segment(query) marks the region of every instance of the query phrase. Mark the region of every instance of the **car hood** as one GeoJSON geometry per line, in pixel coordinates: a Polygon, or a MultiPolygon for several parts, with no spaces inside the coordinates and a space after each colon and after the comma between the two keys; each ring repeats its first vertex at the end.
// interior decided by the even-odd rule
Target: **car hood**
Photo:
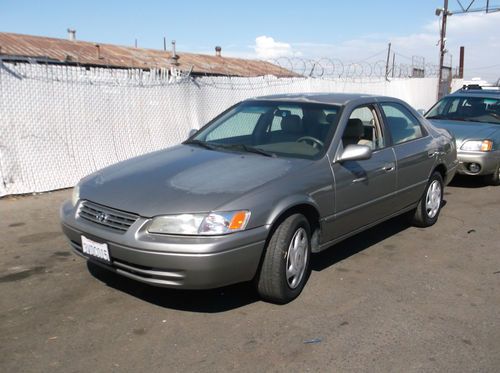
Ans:
{"type": "MultiPolygon", "coordinates": [[[[151,217],[159,215],[196,212],[207,212],[215,210],[220,206],[232,201],[250,191],[307,166],[311,161],[299,159],[265,157],[261,155],[208,150],[188,145],[179,145],[174,147],[127,160],[101,170],[83,179],[80,183],[80,198],[92,201],[113,208],[138,214],[145,217],[151,217]]],[[[241,206],[242,210],[252,206],[241,206]]]]}
{"type": "Polygon", "coordinates": [[[434,126],[445,129],[454,135],[457,144],[457,148],[460,148],[461,144],[466,140],[473,139],[481,140],[490,138],[496,131],[500,131],[500,125],[487,123],[464,121],[443,120],[429,119],[429,120],[434,126]]]}

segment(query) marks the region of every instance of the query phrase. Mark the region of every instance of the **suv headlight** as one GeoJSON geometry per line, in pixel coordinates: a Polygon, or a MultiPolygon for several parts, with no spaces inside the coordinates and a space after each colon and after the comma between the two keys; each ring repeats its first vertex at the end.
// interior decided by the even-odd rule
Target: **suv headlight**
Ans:
{"type": "Polygon", "coordinates": [[[161,216],[154,218],[147,229],[149,233],[188,235],[218,235],[230,233],[243,230],[246,226],[250,217],[250,212],[245,210],[238,211],[222,212],[214,212],[207,214],[186,214],[161,216]]]}
{"type": "Polygon", "coordinates": [[[470,151],[476,151],[487,152],[492,150],[493,146],[493,141],[489,140],[470,140],[464,142],[461,147],[461,150],[470,151]]]}

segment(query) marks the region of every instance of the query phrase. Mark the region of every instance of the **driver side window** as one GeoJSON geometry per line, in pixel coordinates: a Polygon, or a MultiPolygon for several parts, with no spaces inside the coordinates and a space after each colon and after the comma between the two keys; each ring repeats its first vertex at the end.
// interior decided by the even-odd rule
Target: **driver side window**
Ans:
{"type": "Polygon", "coordinates": [[[369,146],[373,151],[385,147],[385,143],[382,131],[382,129],[375,110],[373,106],[369,105],[359,107],[352,111],[342,137],[342,141],[344,148],[349,145],[354,144],[365,145],[369,146]]]}

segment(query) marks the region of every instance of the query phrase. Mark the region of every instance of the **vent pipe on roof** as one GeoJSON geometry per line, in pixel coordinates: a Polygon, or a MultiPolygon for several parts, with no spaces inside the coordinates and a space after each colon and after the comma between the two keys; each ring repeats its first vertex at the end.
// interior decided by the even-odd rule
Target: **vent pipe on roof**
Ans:
{"type": "Polygon", "coordinates": [[[215,54],[217,57],[221,57],[221,48],[220,46],[216,46],[215,49],[215,54]]]}
{"type": "Polygon", "coordinates": [[[172,40],[172,58],[178,58],[178,56],[176,54],[176,41],[174,40],[172,40]]]}
{"type": "Polygon", "coordinates": [[[76,31],[77,30],[68,28],[67,30],[68,36],[68,40],[73,41],[77,40],[76,39],[76,31]]]}
{"type": "Polygon", "coordinates": [[[101,59],[102,58],[101,56],[100,45],[98,44],[94,45],[96,46],[97,52],[97,59],[101,59]]]}
{"type": "Polygon", "coordinates": [[[180,64],[178,62],[179,57],[176,53],[176,41],[174,40],[172,40],[172,50],[171,63],[175,65],[176,65],[180,64]]]}

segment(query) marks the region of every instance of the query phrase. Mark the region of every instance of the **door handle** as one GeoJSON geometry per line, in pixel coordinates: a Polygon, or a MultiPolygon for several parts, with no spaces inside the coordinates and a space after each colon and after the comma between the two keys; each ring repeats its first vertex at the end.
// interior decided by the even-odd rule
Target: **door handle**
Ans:
{"type": "Polygon", "coordinates": [[[396,164],[393,163],[385,165],[382,169],[383,170],[386,172],[391,172],[395,170],[395,165],[396,164]]]}
{"type": "Polygon", "coordinates": [[[367,180],[367,177],[362,177],[360,178],[354,179],[353,178],[352,183],[357,183],[362,182],[367,180]]]}
{"type": "Polygon", "coordinates": [[[429,151],[428,153],[428,157],[431,158],[439,154],[439,152],[437,151],[429,151]]]}

